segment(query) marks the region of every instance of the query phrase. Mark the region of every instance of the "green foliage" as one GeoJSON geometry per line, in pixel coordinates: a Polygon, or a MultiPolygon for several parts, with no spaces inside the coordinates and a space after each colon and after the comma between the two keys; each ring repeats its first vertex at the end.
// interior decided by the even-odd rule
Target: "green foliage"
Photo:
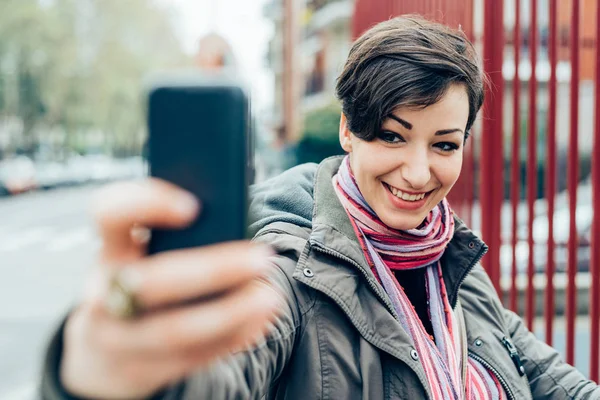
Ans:
{"type": "Polygon", "coordinates": [[[102,132],[106,143],[118,143],[140,148],[142,138],[138,133],[144,125],[140,100],[142,79],[152,70],[181,66],[188,62],[176,37],[168,11],[148,0],[55,0],[41,2],[37,0],[1,0],[0,5],[0,117],[16,117],[23,122],[23,142],[14,144],[31,153],[40,139],[34,135],[35,130],[42,133],[58,128],[66,134],[64,146],[80,146],[90,131],[102,132]]]}
{"type": "Polygon", "coordinates": [[[302,137],[298,144],[296,151],[298,163],[313,162],[318,162],[327,157],[344,153],[340,146],[338,137],[341,108],[337,102],[332,103],[324,107],[311,111],[304,116],[304,129],[302,137]]]}

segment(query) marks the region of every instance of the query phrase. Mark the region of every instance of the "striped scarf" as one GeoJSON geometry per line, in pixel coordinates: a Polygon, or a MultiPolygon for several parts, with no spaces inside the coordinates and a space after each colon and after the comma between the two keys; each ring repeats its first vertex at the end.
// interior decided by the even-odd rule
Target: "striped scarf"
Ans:
{"type": "Polygon", "coordinates": [[[389,228],[380,220],[362,196],[351,171],[348,156],[343,161],[337,174],[333,178],[334,188],[351,221],[369,265],[388,295],[403,327],[412,340],[425,372],[434,400],[460,399],[475,400],[505,400],[505,394],[497,378],[480,363],[469,356],[467,362],[465,379],[461,373],[463,348],[457,320],[450,304],[442,276],[440,259],[454,232],[454,221],[452,212],[446,198],[432,210],[422,225],[415,229],[401,231],[389,228]],[[411,303],[392,271],[426,267],[426,287],[429,311],[434,337],[429,336],[411,303]]]}

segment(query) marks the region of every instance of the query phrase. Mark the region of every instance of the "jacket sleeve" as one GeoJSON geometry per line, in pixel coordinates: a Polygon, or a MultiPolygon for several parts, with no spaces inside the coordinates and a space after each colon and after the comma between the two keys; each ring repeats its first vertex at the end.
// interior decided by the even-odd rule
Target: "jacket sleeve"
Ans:
{"type": "MultiPolygon", "coordinates": [[[[279,379],[291,355],[298,330],[300,326],[299,316],[293,291],[286,274],[278,269],[276,274],[271,277],[272,284],[282,293],[286,300],[284,308],[275,322],[273,327],[265,339],[251,349],[231,356],[218,362],[212,364],[209,368],[199,371],[188,378],[183,386],[181,398],[186,400],[203,399],[260,399],[266,396],[279,379]]],[[[282,262],[296,262],[291,260],[280,260],[278,264],[282,262]]]]}
{"type": "Polygon", "coordinates": [[[578,399],[585,400],[600,399],[600,386],[588,379],[574,367],[564,362],[558,352],[554,349],[535,337],[525,326],[521,318],[513,312],[505,309],[504,314],[509,332],[515,345],[519,351],[525,371],[530,383],[530,388],[534,399],[578,399]]]}
{"type": "MultiPolygon", "coordinates": [[[[283,308],[274,322],[269,334],[263,341],[250,349],[230,356],[194,373],[183,381],[163,390],[151,398],[154,400],[195,399],[260,399],[266,394],[281,374],[292,352],[297,330],[300,325],[300,318],[293,289],[283,268],[294,268],[296,260],[279,254],[274,260],[276,265],[269,279],[270,283],[285,299],[283,308]]],[[[80,400],[68,393],[60,382],[59,373],[63,344],[64,320],[50,343],[44,361],[40,394],[43,400],[80,400]]]]}

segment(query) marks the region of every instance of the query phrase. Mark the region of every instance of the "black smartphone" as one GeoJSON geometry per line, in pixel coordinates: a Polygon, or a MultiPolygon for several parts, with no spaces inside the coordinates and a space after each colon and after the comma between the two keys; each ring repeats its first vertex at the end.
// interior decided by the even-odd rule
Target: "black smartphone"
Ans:
{"type": "Polygon", "coordinates": [[[246,238],[247,227],[248,186],[253,178],[253,153],[251,133],[249,99],[243,86],[233,78],[196,75],[161,77],[152,82],[148,92],[148,147],[147,152],[150,175],[173,183],[193,193],[201,201],[201,213],[192,225],[182,230],[171,230],[157,229],[153,230],[148,250],[149,254],[175,249],[193,247],[246,238]]]}

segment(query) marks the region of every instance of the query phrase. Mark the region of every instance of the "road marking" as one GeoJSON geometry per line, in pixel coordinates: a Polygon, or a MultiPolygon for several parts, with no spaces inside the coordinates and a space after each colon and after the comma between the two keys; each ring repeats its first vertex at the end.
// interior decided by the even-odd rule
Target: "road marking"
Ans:
{"type": "Polygon", "coordinates": [[[93,241],[93,236],[90,227],[82,227],[66,233],[54,239],[46,246],[45,250],[52,252],[59,252],[68,250],[76,246],[85,244],[93,241]]]}
{"type": "Polygon", "coordinates": [[[55,227],[46,226],[36,227],[32,227],[21,230],[12,231],[8,228],[0,227],[0,253],[13,252],[21,250],[29,246],[36,245],[31,251],[41,252],[46,251],[54,253],[67,251],[77,247],[84,245],[94,251],[100,248],[100,240],[89,225],[84,226],[65,231],[61,231],[55,227]]]}
{"type": "Polygon", "coordinates": [[[39,242],[50,235],[54,230],[50,227],[37,227],[25,231],[14,234],[8,234],[6,238],[0,243],[0,252],[9,252],[18,250],[22,248],[39,242]]]}

